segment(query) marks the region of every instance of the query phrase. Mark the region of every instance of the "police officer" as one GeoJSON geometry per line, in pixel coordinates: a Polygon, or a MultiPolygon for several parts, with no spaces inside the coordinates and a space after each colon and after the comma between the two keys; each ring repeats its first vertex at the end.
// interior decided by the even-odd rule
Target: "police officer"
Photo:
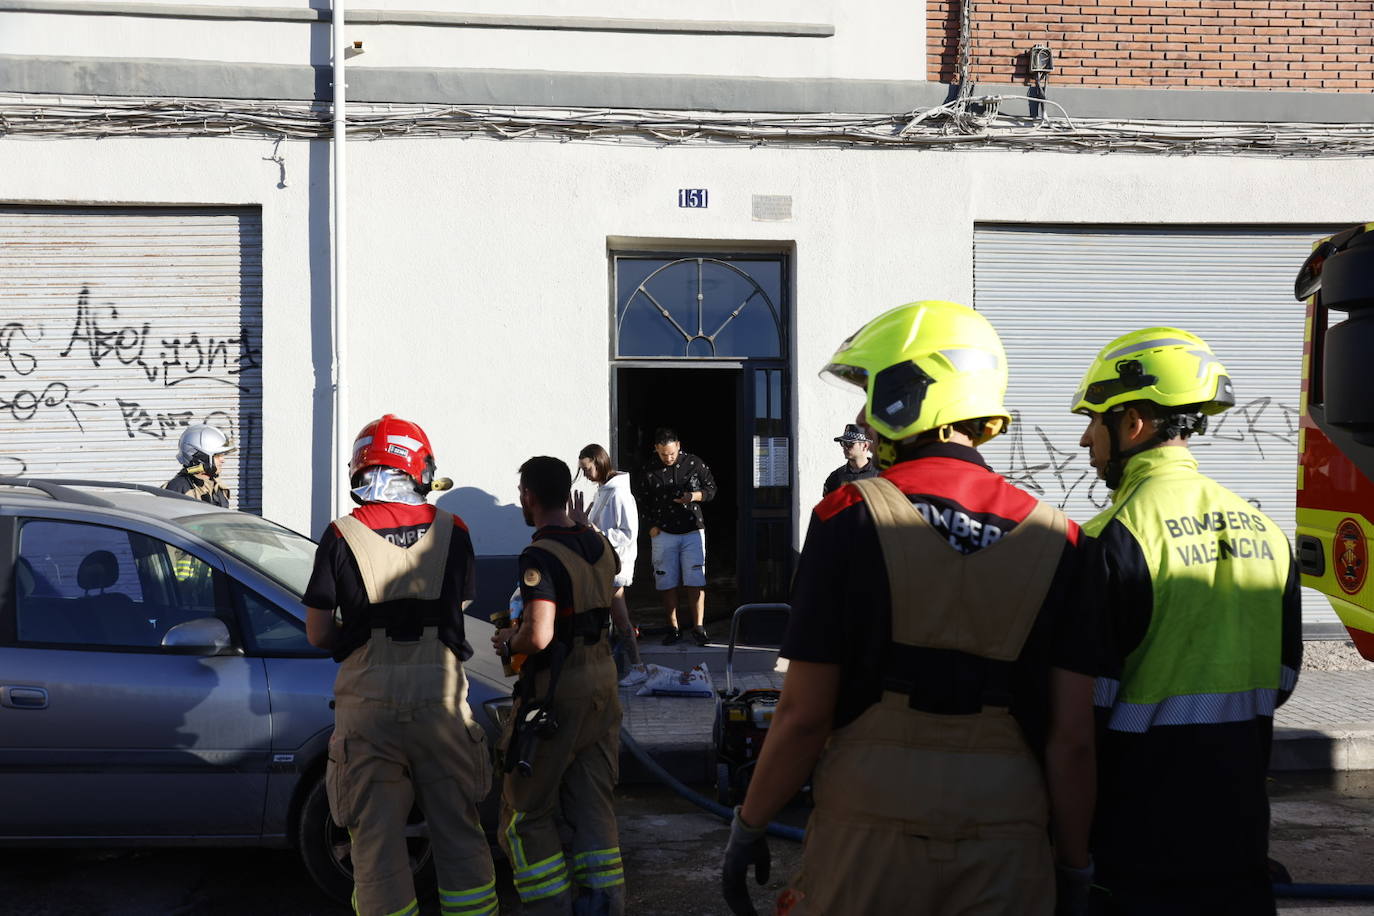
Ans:
{"type": "Polygon", "coordinates": [[[515,886],[526,914],[621,914],[624,910],[624,878],[612,797],[617,771],[621,715],[615,669],[607,636],[618,558],[606,539],[589,526],[575,524],[566,513],[572,477],[564,462],[548,456],[528,459],[520,468],[519,497],[526,522],[537,530],[520,558],[522,613],[518,627],[500,628],[492,637],[493,648],[502,656],[526,654],[501,749],[507,773],[503,786],[499,840],[511,863],[515,886]],[[557,812],[572,830],[570,854],[565,855],[555,818],[557,812]]]}
{"type": "Polygon", "coordinates": [[[183,493],[211,504],[226,508],[230,506],[230,491],[219,483],[218,479],[226,455],[236,449],[224,433],[205,423],[187,426],[178,439],[177,457],[182,469],[163,487],[177,493],[183,493]]]}
{"type": "Polygon", "coordinates": [[[726,900],[735,914],[753,914],[744,877],[751,863],[764,879],[769,858],[761,829],[810,777],[814,796],[800,871],[778,902],[778,913],[962,913],[1047,914],[1055,905],[1055,859],[1082,894],[1086,890],[1092,773],[1091,677],[1097,662],[1091,617],[1075,598],[1079,530],[1059,512],[1006,482],[983,461],[975,447],[1004,431],[1011,419],[1002,403],[1008,379],[1003,346],[990,324],[974,310],[951,302],[927,301],[900,306],[872,320],[842,345],[824,372],[864,389],[866,405],[859,418],[876,440],[881,476],[844,485],[821,501],[812,514],[792,593],[792,613],[781,653],[790,660],[784,688],[744,803],[737,809],[721,872],[726,900]]]}
{"type": "Polygon", "coordinates": [[[1083,527],[1098,545],[1101,606],[1109,613],[1110,669],[1097,683],[1099,798],[1092,842],[1098,883],[1107,889],[1103,911],[1130,914],[1274,913],[1275,906],[1266,869],[1269,814],[1265,788],[1274,710],[1293,690],[1301,660],[1299,579],[1284,532],[1256,507],[1202,474],[1186,443],[1191,435],[1205,433],[1207,420],[1235,404],[1231,379],[1205,340],[1176,328],[1149,328],[1121,336],[1099,351],[1073,399],[1072,410],[1090,418],[1080,444],[1112,493],[1110,506],[1083,527]]]}
{"type": "Polygon", "coordinates": [[[485,734],[470,712],[462,662],[472,655],[464,633],[463,609],[474,595],[473,546],[462,520],[427,503],[436,468],[428,438],[419,426],[388,414],[364,427],[356,438],[349,467],[355,510],[333,522],[322,536],[305,596],[308,638],[316,646],[331,649],[340,666],[334,687],[336,727],[329,743],[326,783],[333,819],[349,831],[355,884],[354,907],[359,916],[413,916],[418,910],[407,848],[406,821],[414,803],[424,812],[436,866],[442,913],[485,916],[499,912],[491,856],[476,808],[491,786],[485,734]]]}
{"type": "Polygon", "coordinates": [[[833,440],[841,445],[846,462],[829,475],[823,485],[823,495],[827,495],[844,484],[878,475],[871,453],[871,441],[859,424],[846,424],[843,434],[833,440]]]}

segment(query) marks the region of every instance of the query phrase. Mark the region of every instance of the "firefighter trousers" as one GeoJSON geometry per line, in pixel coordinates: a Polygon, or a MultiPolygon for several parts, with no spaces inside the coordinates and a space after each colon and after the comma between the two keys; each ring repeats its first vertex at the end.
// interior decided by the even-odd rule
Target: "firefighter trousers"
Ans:
{"type": "Polygon", "coordinates": [[[425,817],[437,873],[441,916],[489,916],[498,912],[491,855],[476,807],[490,789],[490,761],[483,729],[472,719],[463,688],[457,697],[416,707],[400,707],[343,695],[336,700],[336,729],[330,741],[326,785],[334,821],[349,830],[355,884],[353,905],[358,916],[411,916],[418,912],[405,824],[416,803],[425,817]]]}
{"type": "MultiPolygon", "coordinates": [[[[515,886],[527,915],[588,914],[619,916],[624,912],[624,877],[613,805],[613,790],[617,776],[621,714],[614,667],[605,638],[592,647],[579,647],[568,657],[558,682],[553,708],[558,727],[553,735],[539,740],[532,755],[532,772],[528,777],[513,771],[504,777],[499,840],[511,863],[515,886]],[[570,855],[565,855],[555,817],[559,814],[571,832],[570,855]]],[[[510,724],[503,738],[503,753],[512,753],[510,724]]]]}
{"type": "Polygon", "coordinates": [[[956,914],[963,916],[1049,916],[1054,906],[1053,863],[1048,841],[1020,833],[983,835],[976,839],[942,840],[911,834],[899,823],[885,824],[847,820],[816,809],[808,821],[802,867],[792,888],[780,895],[777,913],[787,916],[838,916],[849,913],[917,913],[929,916],[956,914]]]}
{"type": "Polygon", "coordinates": [[[812,777],[816,805],[807,825],[801,868],[791,891],[780,897],[778,911],[793,916],[850,913],[919,913],[925,916],[1049,916],[1054,910],[1054,866],[1048,834],[1047,801],[1039,766],[1021,738],[1019,728],[1005,709],[964,716],[938,716],[909,709],[906,696],[888,691],[854,722],[832,735],[812,777]]]}

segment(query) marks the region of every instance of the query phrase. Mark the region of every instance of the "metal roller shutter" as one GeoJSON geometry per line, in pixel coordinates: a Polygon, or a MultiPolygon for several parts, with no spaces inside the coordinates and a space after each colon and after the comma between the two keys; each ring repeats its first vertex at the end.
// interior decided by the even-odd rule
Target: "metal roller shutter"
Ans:
{"type": "MultiPolygon", "coordinates": [[[[1017,420],[1013,431],[984,448],[989,461],[1004,474],[1082,522],[1108,504],[1108,491],[1095,475],[1078,443],[1086,421],[1067,413],[1072,392],[1098,350],[1117,335],[1139,328],[1159,325],[1185,328],[1206,339],[1233,376],[1238,405],[1217,419],[1193,447],[1205,472],[1267,512],[1292,538],[1295,525],[1294,492],[1304,309],[1292,296],[1293,279],[1314,240],[1333,231],[1327,227],[1153,227],[988,225],[975,228],[975,304],[998,328],[1006,346],[1011,376],[1007,402],[1017,420]]],[[[1304,589],[1304,622],[1311,635],[1338,621],[1323,596],[1304,589]]]]}
{"type": "Polygon", "coordinates": [[[238,509],[261,511],[261,219],[257,208],[151,208],[0,206],[0,475],[24,474],[103,479],[162,485],[176,472],[175,448],[181,429],[204,421],[231,434],[239,449],[226,463],[224,479],[238,509]]]}

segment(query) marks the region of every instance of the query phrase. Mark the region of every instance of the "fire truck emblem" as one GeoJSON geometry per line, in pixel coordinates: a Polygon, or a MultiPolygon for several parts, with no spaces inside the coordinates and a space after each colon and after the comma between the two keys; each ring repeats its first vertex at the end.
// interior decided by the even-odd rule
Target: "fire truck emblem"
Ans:
{"type": "Polygon", "coordinates": [[[1354,519],[1346,518],[1338,526],[1334,537],[1333,552],[1335,559],[1335,575],[1340,586],[1347,594],[1354,594],[1360,591],[1364,584],[1367,570],[1367,550],[1364,536],[1360,526],[1354,519]]]}

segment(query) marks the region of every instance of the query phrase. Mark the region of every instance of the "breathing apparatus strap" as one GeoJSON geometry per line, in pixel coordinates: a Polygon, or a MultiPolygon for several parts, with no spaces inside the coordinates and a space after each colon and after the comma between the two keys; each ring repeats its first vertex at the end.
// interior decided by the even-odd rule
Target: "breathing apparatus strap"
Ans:
{"type": "Polygon", "coordinates": [[[519,767],[523,776],[531,774],[529,761],[539,738],[548,736],[547,729],[557,729],[559,723],[553,716],[552,709],[560,676],[570,656],[576,649],[576,639],[581,636],[586,646],[594,645],[609,625],[609,609],[599,609],[572,615],[555,623],[555,634],[549,646],[528,658],[513,691],[513,696],[521,702],[513,727],[511,747],[516,752],[503,759],[504,771],[510,772],[519,767]],[[544,695],[540,697],[535,694],[536,673],[547,670],[548,684],[544,695]]]}
{"type": "Polygon", "coordinates": [[[1128,450],[1120,451],[1117,424],[1106,420],[1123,414],[1126,404],[1108,410],[1103,416],[1109,439],[1110,449],[1109,458],[1105,471],[1104,482],[1109,489],[1116,490],[1120,485],[1128,459],[1144,451],[1155,447],[1180,436],[1205,433],[1209,420],[1204,413],[1185,410],[1147,421],[1155,424],[1155,434],[1149,439],[1128,450]]]}
{"type": "Polygon", "coordinates": [[[504,772],[509,773],[519,768],[522,775],[529,776],[533,771],[531,762],[538,740],[558,729],[558,723],[552,713],[553,700],[560,675],[570,650],[563,640],[555,638],[545,650],[531,657],[524,667],[513,691],[513,698],[518,701],[509,746],[501,761],[504,772]],[[535,696],[534,689],[535,679],[528,663],[542,656],[545,660],[544,666],[549,670],[549,680],[546,694],[541,698],[535,696]]]}
{"type": "Polygon", "coordinates": [[[958,650],[893,642],[889,644],[883,663],[883,689],[907,695],[909,708],[934,714],[953,715],[976,714],[986,707],[1010,707],[1013,694],[1011,683],[1013,662],[989,658],[958,650]]]}
{"type": "Polygon", "coordinates": [[[1123,452],[1119,446],[1119,437],[1115,420],[1122,411],[1118,409],[1108,411],[1103,417],[1109,439],[1110,450],[1104,476],[1104,484],[1111,490],[1118,489],[1124,475],[1125,466],[1129,458],[1159,444],[1163,441],[1157,433],[1148,440],[1123,452]]]}

